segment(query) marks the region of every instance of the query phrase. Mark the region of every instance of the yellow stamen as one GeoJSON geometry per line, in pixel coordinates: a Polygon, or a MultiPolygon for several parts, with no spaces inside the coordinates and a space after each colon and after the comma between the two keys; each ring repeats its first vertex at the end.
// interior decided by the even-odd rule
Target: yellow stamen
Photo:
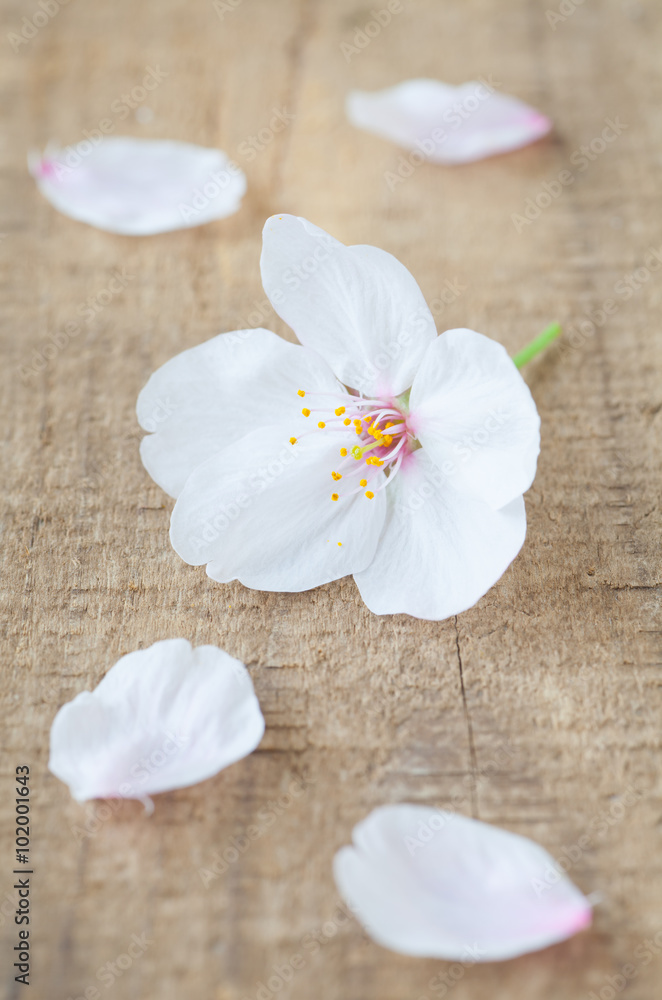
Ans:
{"type": "Polygon", "coordinates": [[[319,422],[318,423],[318,428],[323,429],[324,429],[326,425],[325,422],[321,421],[319,422]]]}
{"type": "Polygon", "coordinates": [[[303,398],[305,395],[305,391],[300,389],[297,394],[301,397],[303,398]]]}
{"type": "Polygon", "coordinates": [[[345,408],[346,407],[342,406],[335,409],[335,415],[340,416],[345,413],[345,408]]]}
{"type": "Polygon", "coordinates": [[[345,426],[349,426],[351,423],[351,422],[350,418],[346,418],[343,422],[345,426]]]}
{"type": "Polygon", "coordinates": [[[289,443],[293,445],[297,442],[297,438],[296,437],[292,437],[288,440],[291,442],[289,443]]]}
{"type": "Polygon", "coordinates": [[[342,546],[342,542],[338,542],[337,544],[339,547],[342,546]]]}
{"type": "Polygon", "coordinates": [[[341,457],[346,457],[348,453],[347,449],[343,447],[343,448],[340,449],[340,453],[341,457]]]}
{"type": "Polygon", "coordinates": [[[365,496],[369,499],[373,499],[374,497],[374,493],[371,491],[366,491],[365,496]]]}
{"type": "Polygon", "coordinates": [[[311,412],[310,409],[306,408],[303,408],[301,412],[305,417],[309,417],[311,412]]]}
{"type": "Polygon", "coordinates": [[[337,493],[333,493],[331,496],[332,501],[337,501],[339,500],[339,496],[337,493]]]}
{"type": "Polygon", "coordinates": [[[361,487],[365,487],[367,484],[367,480],[365,479],[361,479],[360,481],[360,485],[361,487]]]}
{"type": "Polygon", "coordinates": [[[340,481],[338,480],[342,479],[342,475],[334,471],[332,471],[332,478],[336,481],[340,481]]]}

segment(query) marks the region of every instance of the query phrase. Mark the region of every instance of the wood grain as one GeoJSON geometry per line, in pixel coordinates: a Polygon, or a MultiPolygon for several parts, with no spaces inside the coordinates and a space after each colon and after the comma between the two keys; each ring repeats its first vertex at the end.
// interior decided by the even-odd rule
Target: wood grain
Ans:
{"type": "MultiPolygon", "coordinates": [[[[659,195],[662,136],[661,9],[654,1],[591,0],[550,26],[551,0],[411,0],[367,46],[347,60],[342,48],[382,5],[345,0],[241,0],[222,17],[204,0],[72,0],[16,52],[4,39],[0,79],[2,101],[0,254],[2,310],[2,757],[2,903],[12,886],[14,766],[32,766],[34,834],[33,997],[64,1000],[96,987],[101,996],[156,1000],[252,998],[296,952],[306,963],[276,995],[294,1000],[413,1000],[440,997],[447,963],[410,960],[381,949],[338,910],[330,862],[359,819],[380,802],[412,801],[457,808],[537,839],[557,858],[588,834],[591,843],[571,865],[571,876],[584,891],[601,893],[593,928],[564,944],[505,964],[465,968],[452,991],[453,1000],[553,1000],[605,996],[626,964],[636,969],[621,994],[631,1000],[657,1000],[662,964],[634,957],[641,942],[662,930],[660,735],[660,389],[662,273],[645,267],[651,247],[662,254],[659,195]],[[438,327],[471,326],[517,350],[554,318],[575,329],[570,346],[535,362],[526,373],[542,417],[543,442],[537,479],[527,498],[529,525],[526,547],[502,580],[470,611],[442,624],[370,615],[349,578],[305,594],[264,594],[214,583],[174,555],[167,537],[170,503],[140,466],[134,402],[149,373],[174,354],[223,330],[262,324],[292,337],[266,305],[258,271],[261,225],[276,210],[304,215],[346,243],[374,243],[408,265],[434,308],[438,327]],[[97,682],[122,653],[174,635],[219,645],[248,664],[268,722],[264,742],[255,754],[198,787],[161,796],[150,820],[131,802],[106,814],[99,803],[80,808],[46,768],[49,726],[58,706],[97,682]],[[250,193],[237,216],[198,229],[139,240],[112,236],[60,216],[40,197],[25,168],[26,151],[54,139],[71,143],[111,115],[118,134],[176,138],[225,148],[247,172],[250,193]],[[520,152],[458,169],[420,166],[390,191],[385,175],[399,171],[403,152],[346,124],[342,100],[349,86],[377,88],[417,75],[458,83],[482,75],[552,115],[554,136],[520,152]],[[247,851],[206,886],[201,875],[297,778],[308,782],[247,851]],[[126,286],[55,355],[47,345],[108,283],[115,268],[126,272],[126,286]],[[147,124],[110,109],[143,80],[148,66],[168,74],[142,103],[154,113],[147,124]],[[512,219],[565,169],[574,179],[519,233],[512,219]],[[617,118],[628,127],[581,171],[573,155],[617,118]],[[124,953],[134,934],[152,942],[111,985],[97,971],[124,953]],[[251,158],[241,146],[267,126],[276,108],[296,118],[251,158]],[[599,328],[578,325],[610,298],[618,306],[599,328]],[[641,267],[630,296],[617,284],[641,267]]],[[[3,916],[0,937],[5,999],[22,995],[8,960],[15,937],[11,916],[3,916]]],[[[17,32],[36,3],[1,0],[7,32],[17,32]]]]}

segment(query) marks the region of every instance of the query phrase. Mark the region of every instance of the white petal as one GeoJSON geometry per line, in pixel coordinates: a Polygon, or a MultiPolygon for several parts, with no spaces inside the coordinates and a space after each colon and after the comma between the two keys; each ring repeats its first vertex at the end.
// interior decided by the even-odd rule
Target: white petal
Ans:
{"type": "Polygon", "coordinates": [[[211,644],[193,649],[185,638],[157,642],[147,649],[135,651],[119,659],[93,692],[83,692],[57,712],[51,731],[49,770],[68,785],[77,801],[105,797],[143,798],[152,794],[198,783],[249,754],[261,741],[265,723],[245,665],[211,644]]]}
{"type": "Polygon", "coordinates": [[[535,141],[548,133],[552,126],[551,121],[533,108],[516,98],[496,92],[489,84],[473,81],[456,87],[429,79],[414,79],[384,90],[375,92],[352,91],[347,97],[346,109],[349,120],[356,126],[393,142],[436,163],[465,163],[518,148],[535,141]]]}
{"type": "Polygon", "coordinates": [[[533,482],[540,445],[540,419],[528,387],[502,345],[472,330],[457,329],[444,332],[429,348],[414,381],[410,397],[410,426],[428,454],[445,473],[455,489],[498,509],[525,492],[533,482]]]}
{"type": "Polygon", "coordinates": [[[245,175],[222,151],[181,142],[105,136],[95,145],[86,139],[74,146],[47,150],[43,157],[31,157],[29,166],[40,190],[56,209],[68,216],[106,231],[128,235],[146,235],[195,226],[230,215],[237,211],[246,189],[245,175]]]}
{"type": "Polygon", "coordinates": [[[591,908],[587,899],[555,865],[551,856],[535,842],[493,826],[453,813],[405,804],[379,807],[353,830],[354,846],[342,848],[335,857],[334,872],[338,888],[370,935],[384,947],[409,955],[467,962],[501,961],[562,941],[591,923],[591,908]]]}
{"type": "Polygon", "coordinates": [[[301,412],[304,402],[297,394],[298,390],[332,393],[342,391],[331,371],[318,355],[300,346],[288,343],[270,331],[255,329],[222,334],[172,358],[152,375],[138,398],[137,413],[141,426],[152,433],[141,442],[141,456],[148,473],[170,496],[177,497],[193,469],[222,449],[256,428],[290,420],[291,433],[295,436],[308,426],[301,412]]]}
{"type": "Polygon", "coordinates": [[[346,475],[340,469],[339,447],[351,447],[357,438],[342,433],[318,430],[290,445],[288,425],[257,430],[198,467],[189,477],[174,509],[171,522],[171,541],[176,551],[187,562],[196,566],[208,562],[207,574],[222,583],[237,579],[248,587],[262,590],[296,592],[310,589],[364,568],[372,560],[384,520],[386,505],[383,492],[375,491],[384,478],[379,472],[375,480],[373,500],[365,497],[362,489],[352,497],[341,496],[355,487],[367,468],[350,458],[346,475]],[[334,482],[331,471],[341,471],[343,480],[334,482]],[[337,502],[330,499],[334,491],[342,497],[337,502]]]}
{"type": "Polygon", "coordinates": [[[525,501],[520,497],[498,511],[453,490],[422,448],[411,455],[386,491],[388,502],[385,527],[374,559],[367,569],[354,575],[363,600],[374,614],[406,613],[421,619],[442,620],[472,607],[503,574],[522,546],[526,531],[525,501]]]}
{"type": "Polygon", "coordinates": [[[368,396],[386,397],[396,395],[409,388],[426,348],[436,335],[434,320],[415,280],[403,265],[388,253],[371,246],[345,246],[305,219],[284,215],[271,217],[264,226],[261,265],[264,288],[276,311],[292,328],[301,342],[321,354],[341,381],[368,396]]]}

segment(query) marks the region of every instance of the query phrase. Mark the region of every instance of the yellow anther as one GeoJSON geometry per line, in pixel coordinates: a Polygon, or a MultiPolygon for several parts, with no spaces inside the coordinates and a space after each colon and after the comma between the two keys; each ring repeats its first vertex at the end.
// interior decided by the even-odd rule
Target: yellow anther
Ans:
{"type": "Polygon", "coordinates": [[[301,397],[305,397],[305,391],[300,389],[297,394],[301,397]]]}
{"type": "Polygon", "coordinates": [[[340,481],[338,480],[342,479],[342,475],[334,471],[332,471],[332,478],[336,481],[340,481]]]}
{"type": "Polygon", "coordinates": [[[341,457],[346,457],[348,453],[347,449],[343,447],[343,448],[340,449],[340,453],[341,457]]]}
{"type": "Polygon", "coordinates": [[[384,440],[387,445],[391,444],[394,438],[390,435],[384,435],[384,440]]]}
{"type": "Polygon", "coordinates": [[[356,426],[355,429],[356,434],[360,436],[362,432],[362,430],[360,426],[356,426]]]}
{"type": "Polygon", "coordinates": [[[365,496],[369,499],[373,499],[374,497],[374,493],[371,491],[366,491],[365,496]]]}
{"type": "Polygon", "coordinates": [[[354,421],[353,422],[355,427],[361,427],[361,421],[358,419],[354,419],[354,421]]]}
{"type": "Polygon", "coordinates": [[[292,437],[288,440],[291,442],[289,443],[293,445],[297,442],[297,438],[296,437],[292,437]]]}
{"type": "Polygon", "coordinates": [[[345,408],[346,407],[342,406],[335,409],[335,415],[340,416],[345,413],[345,408]]]}
{"type": "Polygon", "coordinates": [[[337,501],[339,500],[339,496],[337,493],[333,493],[331,496],[332,501],[337,501]]]}
{"type": "Polygon", "coordinates": [[[367,484],[367,480],[365,479],[361,479],[360,481],[360,485],[361,487],[365,487],[367,484]]]}
{"type": "Polygon", "coordinates": [[[343,422],[345,426],[349,426],[351,423],[351,422],[350,418],[346,418],[343,422]]]}
{"type": "Polygon", "coordinates": [[[364,422],[368,423],[370,422],[372,418],[369,416],[365,416],[363,419],[364,422]]]}
{"type": "Polygon", "coordinates": [[[338,542],[337,544],[340,548],[342,546],[342,542],[338,542]]]}
{"type": "Polygon", "coordinates": [[[305,417],[309,417],[311,412],[310,409],[306,408],[303,408],[301,412],[305,417]]]}
{"type": "Polygon", "coordinates": [[[324,421],[320,421],[319,423],[318,421],[318,428],[323,429],[324,429],[326,425],[324,421]]]}

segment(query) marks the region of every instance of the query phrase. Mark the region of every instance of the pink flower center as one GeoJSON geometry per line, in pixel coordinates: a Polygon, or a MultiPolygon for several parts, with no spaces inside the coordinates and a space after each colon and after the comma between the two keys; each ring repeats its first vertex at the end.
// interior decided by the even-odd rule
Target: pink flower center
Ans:
{"type": "MultiPolygon", "coordinates": [[[[322,405],[313,409],[304,406],[302,412],[305,418],[317,413],[317,432],[341,432],[345,434],[353,430],[358,439],[353,447],[339,447],[339,462],[330,475],[337,484],[346,477],[350,480],[351,489],[331,493],[331,500],[338,501],[362,491],[367,499],[371,500],[379,490],[384,489],[398,472],[404,459],[417,445],[407,421],[407,414],[402,399],[370,399],[345,393],[309,393],[299,389],[299,397],[310,396],[313,401],[319,400],[322,405]],[[383,482],[374,490],[370,488],[376,478],[383,478],[383,482]],[[358,477],[359,486],[353,486],[358,477]]],[[[294,445],[298,439],[294,437],[289,442],[294,445]]]]}

